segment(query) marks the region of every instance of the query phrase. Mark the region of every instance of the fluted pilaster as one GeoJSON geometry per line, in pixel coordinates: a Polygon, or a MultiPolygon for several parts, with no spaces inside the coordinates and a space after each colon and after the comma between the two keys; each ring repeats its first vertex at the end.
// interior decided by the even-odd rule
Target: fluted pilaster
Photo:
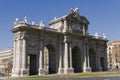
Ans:
{"type": "Polygon", "coordinates": [[[38,75],[43,75],[47,74],[44,68],[44,53],[43,40],[41,40],[40,43],[40,47],[39,60],[39,70],[38,73],[39,71],[38,75]]]}

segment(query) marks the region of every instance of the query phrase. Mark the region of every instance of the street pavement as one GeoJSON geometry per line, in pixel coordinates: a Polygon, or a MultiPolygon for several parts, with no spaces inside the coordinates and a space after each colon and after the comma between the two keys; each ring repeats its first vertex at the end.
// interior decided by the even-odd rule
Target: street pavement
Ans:
{"type": "MultiPolygon", "coordinates": [[[[67,78],[53,79],[40,79],[36,78],[35,79],[33,78],[28,78],[30,79],[26,78],[22,79],[24,78],[20,79],[22,78],[16,79],[19,80],[120,80],[120,75],[118,76],[109,76],[95,77],[88,77],[74,78],[67,78]]],[[[15,78],[9,78],[9,79],[6,77],[0,77],[0,80],[16,80],[15,78]]]]}

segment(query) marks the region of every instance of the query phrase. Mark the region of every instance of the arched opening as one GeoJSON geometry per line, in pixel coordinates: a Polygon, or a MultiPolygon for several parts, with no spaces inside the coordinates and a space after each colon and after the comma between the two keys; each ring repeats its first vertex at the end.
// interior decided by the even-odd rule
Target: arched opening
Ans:
{"type": "Polygon", "coordinates": [[[97,71],[96,68],[97,70],[96,65],[96,55],[94,50],[92,49],[90,49],[89,52],[89,57],[91,70],[91,71],[95,72],[93,71],[97,71]]]}
{"type": "Polygon", "coordinates": [[[82,72],[82,63],[80,49],[78,47],[74,47],[72,50],[72,63],[74,70],[75,73],[82,72]]]}
{"type": "Polygon", "coordinates": [[[56,58],[55,47],[54,49],[53,45],[49,44],[45,46],[44,51],[44,67],[48,72],[49,74],[53,74],[57,72],[56,63],[56,58]]]}

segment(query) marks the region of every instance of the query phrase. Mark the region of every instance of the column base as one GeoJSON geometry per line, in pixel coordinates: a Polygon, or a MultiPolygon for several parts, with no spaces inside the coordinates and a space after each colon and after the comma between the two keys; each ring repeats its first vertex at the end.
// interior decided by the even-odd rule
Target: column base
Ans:
{"type": "Polygon", "coordinates": [[[87,68],[84,68],[83,72],[91,72],[91,68],[89,67],[85,67],[87,68]]]}
{"type": "Polygon", "coordinates": [[[64,74],[73,73],[74,73],[74,69],[72,68],[64,68],[64,74]]]}
{"type": "Polygon", "coordinates": [[[28,76],[29,74],[29,69],[21,69],[21,76],[28,76]]]}
{"type": "Polygon", "coordinates": [[[38,75],[47,75],[48,73],[48,71],[43,68],[40,68],[38,72],[39,72],[38,75]]]}
{"type": "Polygon", "coordinates": [[[12,69],[12,71],[11,76],[14,77],[19,77],[20,75],[20,70],[14,69],[12,69]]]}
{"type": "Polygon", "coordinates": [[[58,68],[58,74],[63,74],[64,73],[64,69],[62,68],[58,68]]]}
{"type": "Polygon", "coordinates": [[[102,71],[102,67],[97,67],[97,71],[102,71]]]}
{"type": "Polygon", "coordinates": [[[29,76],[29,70],[27,69],[20,69],[22,70],[16,69],[12,69],[12,73],[11,76],[14,77],[27,76],[29,76]]]}

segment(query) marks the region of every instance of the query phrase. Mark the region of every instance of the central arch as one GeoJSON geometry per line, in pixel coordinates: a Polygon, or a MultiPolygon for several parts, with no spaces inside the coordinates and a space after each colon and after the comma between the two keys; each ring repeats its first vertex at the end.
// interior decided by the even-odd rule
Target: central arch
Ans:
{"type": "Polygon", "coordinates": [[[57,65],[56,60],[56,55],[54,46],[51,44],[49,44],[45,46],[44,51],[44,67],[48,72],[49,74],[53,74],[57,72],[57,67],[56,63],[57,65]]]}
{"type": "Polygon", "coordinates": [[[72,63],[74,70],[75,73],[82,72],[82,64],[81,55],[79,47],[77,47],[77,46],[73,48],[72,51],[72,63]]]}

